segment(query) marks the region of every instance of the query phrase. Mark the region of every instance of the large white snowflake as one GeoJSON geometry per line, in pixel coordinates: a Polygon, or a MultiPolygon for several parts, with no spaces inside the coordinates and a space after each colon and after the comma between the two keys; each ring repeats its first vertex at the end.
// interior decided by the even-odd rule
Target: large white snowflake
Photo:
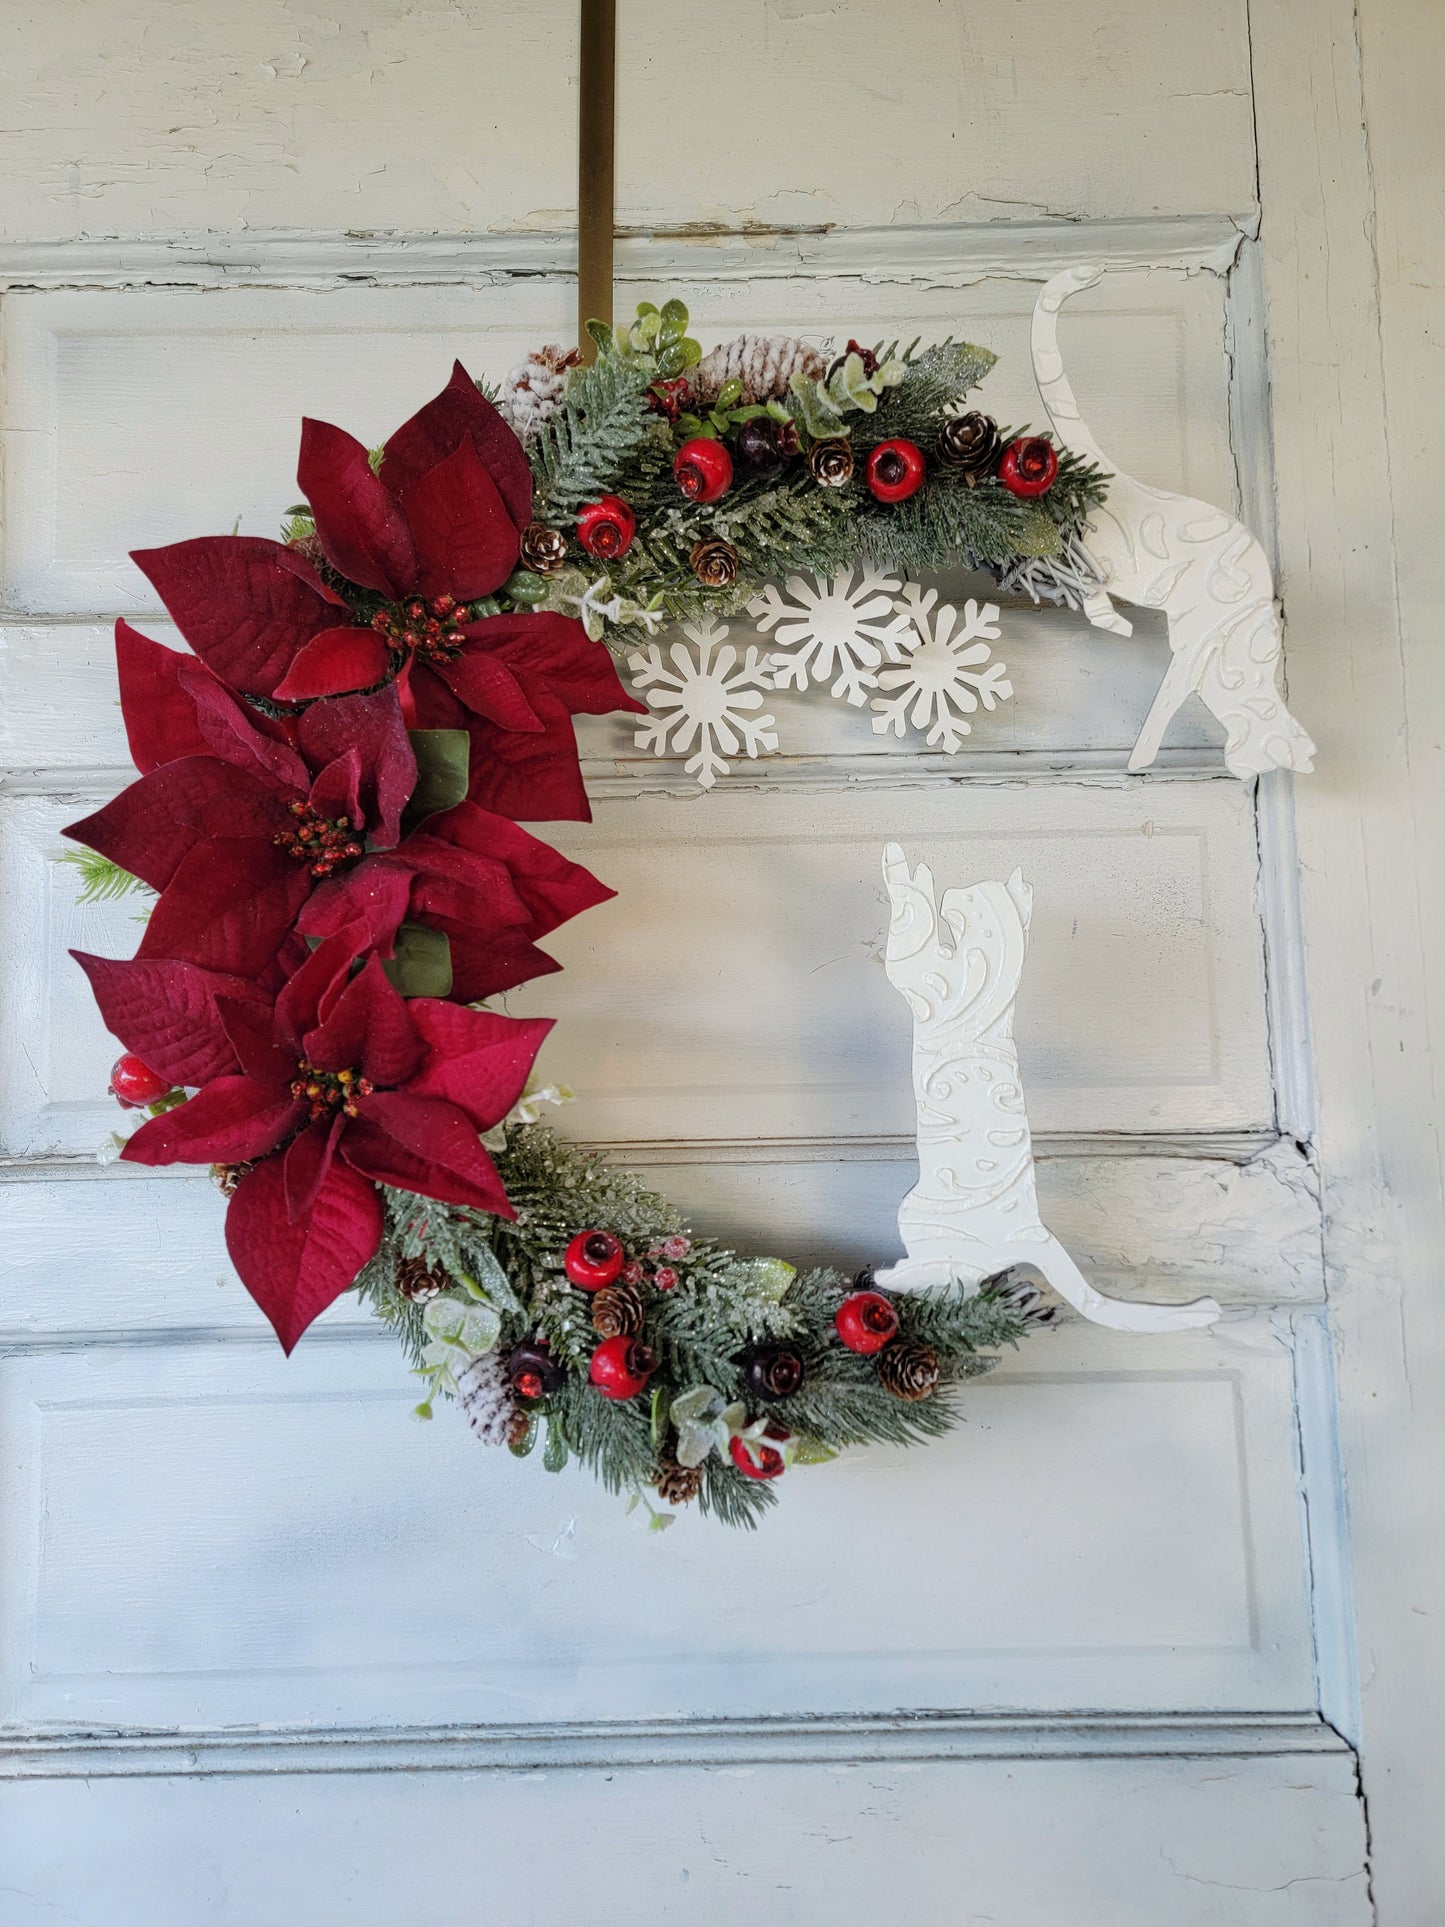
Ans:
{"type": "Polygon", "coordinates": [[[866,568],[843,570],[833,577],[794,575],[787,579],[785,592],[771,583],[747,605],[761,632],[771,633],[782,647],[768,658],[778,689],[805,689],[810,681],[823,684],[836,674],[830,693],[860,707],[868,690],[878,686],[877,670],[883,661],[902,662],[910,617],[900,613],[893,599],[901,586],[898,577],[866,568]]]}
{"type": "Polygon", "coordinates": [[[871,700],[874,732],[903,735],[906,722],[927,730],[926,742],[954,755],[972,729],[968,717],[980,708],[991,710],[1014,693],[1003,662],[990,662],[990,642],[999,639],[998,606],[967,599],[958,628],[960,610],[947,602],[935,608],[939,593],[908,582],[896,606],[908,622],[907,659],[901,667],[880,669],[877,686],[897,693],[871,700]]]}
{"type": "Polygon", "coordinates": [[[756,647],[749,646],[740,667],[737,649],[727,641],[728,627],[711,619],[683,625],[683,632],[695,646],[676,640],[667,647],[668,668],[661,645],[654,643],[627,656],[633,687],[645,694],[652,713],[640,724],[634,741],[639,748],[651,747],[657,755],[686,752],[698,745],[684,767],[707,790],[729,769],[727,758],[741,753],[752,759],[777,749],[779,741],[772,715],[755,715],[772,683],[769,669],[756,647]]]}

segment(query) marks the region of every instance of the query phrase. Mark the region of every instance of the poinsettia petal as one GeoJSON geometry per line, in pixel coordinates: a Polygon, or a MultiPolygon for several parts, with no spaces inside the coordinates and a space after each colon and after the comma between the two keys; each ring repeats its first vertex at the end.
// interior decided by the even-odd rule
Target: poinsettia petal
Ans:
{"type": "Polygon", "coordinates": [[[374,1181],[448,1203],[482,1209],[510,1219],[516,1215],[488,1158],[488,1174],[479,1179],[458,1173],[407,1150],[379,1125],[360,1117],[351,1123],[340,1142],[340,1158],[374,1181]]]}
{"type": "Polygon", "coordinates": [[[469,801],[517,821],[591,821],[591,808],[581,773],[574,729],[565,706],[554,697],[540,696],[535,703],[543,728],[535,735],[509,731],[476,721],[470,730],[469,801]]]}
{"type": "Polygon", "coordinates": [[[338,1140],[347,1121],[340,1112],[316,1121],[298,1135],[284,1153],[283,1168],[288,1216],[294,1224],[311,1210],[332,1166],[338,1140]]]}
{"type": "Polygon", "coordinates": [[[429,599],[449,594],[464,602],[491,594],[505,582],[517,565],[521,537],[483,460],[469,439],[464,441],[446,458],[409,485],[400,498],[413,535],[417,555],[416,594],[429,599]]]}
{"type": "Polygon", "coordinates": [[[360,972],[345,985],[327,1016],[303,1038],[306,1057],[320,1068],[335,1071],[355,1067],[377,1087],[390,1087],[406,1082],[424,1059],[425,1047],[409,1015],[409,1005],[388,981],[377,957],[373,954],[360,972]]]}
{"type": "Polygon", "coordinates": [[[305,701],[367,689],[383,680],[390,664],[390,652],[380,636],[369,627],[329,627],[308,640],[297,652],[273,692],[281,701],[305,701]]]}
{"type": "Polygon", "coordinates": [[[309,781],[309,773],[300,755],[288,743],[283,723],[251,709],[245,709],[222,683],[196,658],[182,657],[178,680],[194,707],[195,722],[207,752],[273,785],[304,793],[309,781]]]}
{"type": "Polygon", "coordinates": [[[86,973],[105,1024],[124,1046],[174,1085],[197,1086],[235,1070],[237,1061],[217,1010],[216,999],[222,996],[255,1003],[260,998],[254,986],[240,978],[207,971],[187,963],[170,960],[111,960],[74,950],[70,953],[86,973]]]}
{"type": "Polygon", "coordinates": [[[531,518],[533,480],[530,464],[518,437],[494,406],[483,396],[458,360],[447,386],[387,440],[379,473],[383,485],[398,495],[451,454],[465,438],[470,441],[490,473],[519,536],[531,518]]]}
{"type": "Polygon", "coordinates": [[[290,1095],[290,1085],[296,1075],[299,1061],[295,1052],[278,1041],[274,1008],[268,1004],[237,1000],[220,994],[215,1001],[218,1015],[244,1074],[254,1082],[275,1092],[290,1095]]]}
{"type": "Polygon", "coordinates": [[[403,720],[398,690],[394,683],[374,693],[333,698],[310,704],[298,722],[298,741],[315,768],[323,766],[346,748],[354,746],[360,754],[363,772],[362,797],[372,842],[385,848],[399,838],[401,813],[417,785],[417,761],[403,720]]]}
{"type": "Polygon", "coordinates": [[[224,536],[198,538],[150,550],[132,552],[132,559],[152,583],[190,646],[224,682],[245,693],[271,696],[299,650],[316,634],[335,623],[334,598],[329,598],[301,559],[276,542],[254,537],[224,536]]]}
{"type": "Polygon", "coordinates": [[[616,893],[587,870],[507,818],[469,801],[427,819],[423,832],[407,841],[406,850],[420,872],[443,868],[438,845],[453,845],[457,852],[496,859],[505,865],[514,889],[530,913],[529,935],[539,938],[583,911],[611,899],[616,893]]]}
{"type": "Polygon", "coordinates": [[[382,1209],[374,1184],[340,1160],[333,1162],[308,1214],[294,1224],[287,1212],[283,1161],[274,1157],[261,1163],[241,1181],[232,1197],[226,1220],[226,1245],[241,1279],[274,1328],[288,1354],[304,1331],[352,1282],[379,1247],[382,1233],[382,1209]]]}
{"type": "Polygon", "coordinates": [[[423,919],[448,937],[453,976],[451,997],[460,1003],[470,1003],[502,993],[532,979],[557,972],[562,967],[516,929],[486,930],[439,915],[429,914],[423,919]]]}
{"type": "Polygon", "coordinates": [[[306,866],[268,842],[254,839],[227,839],[199,842],[183,859],[149,915],[137,955],[152,958],[174,958],[244,977],[256,977],[275,955],[309,893],[312,881],[306,866]]]}
{"type": "Polygon", "coordinates": [[[289,1097],[278,1101],[274,1091],[242,1075],[216,1078],[181,1105],[147,1121],[131,1136],[121,1154],[124,1161],[154,1166],[175,1163],[239,1163],[261,1157],[278,1147],[305,1112],[305,1107],[289,1097]]]}
{"type": "Polygon", "coordinates": [[[358,1118],[380,1127],[403,1149],[420,1158],[476,1182],[486,1182],[494,1170],[476,1130],[464,1112],[448,1101],[400,1091],[380,1091],[358,1101],[358,1118]]]}
{"type": "Polygon", "coordinates": [[[477,1012],[441,999],[413,998],[408,1007],[413,1023],[429,1047],[424,1067],[406,1083],[412,1094],[445,1098],[464,1110],[479,1129],[488,1129],[502,1119],[522,1094],[535,1057],[552,1026],[552,1019],[512,1019],[488,1012],[477,1012]]]}
{"type": "Polygon", "coordinates": [[[451,690],[465,709],[505,729],[536,732],[542,728],[542,723],[522,684],[501,657],[480,646],[468,645],[453,662],[436,664],[435,673],[451,690]]]}
{"type": "Polygon", "coordinates": [[[580,620],[553,613],[536,613],[485,618],[466,626],[465,634],[502,657],[531,695],[533,681],[541,681],[573,714],[646,713],[646,705],[628,694],[621,683],[611,652],[603,642],[589,638],[580,620]]]}
{"type": "Polygon", "coordinates": [[[209,745],[198,727],[193,699],[178,677],[186,664],[203,674],[209,674],[194,657],[170,649],[141,634],[122,619],[116,622],[115,639],[121,707],[132,760],[143,774],[179,757],[208,753],[209,745]]]}
{"type": "Polygon", "coordinates": [[[354,746],[337,757],[322,770],[312,785],[309,800],[314,811],[334,823],[344,816],[351,827],[360,833],[364,828],[360,791],[362,772],[361,756],[354,746]]]}
{"type": "Polygon", "coordinates": [[[406,593],[415,578],[416,556],[406,522],[395,500],[373,472],[365,446],[349,434],[328,423],[303,418],[297,481],[313,512],[318,540],[329,562],[348,580],[395,600],[406,593]]]}
{"type": "Polygon", "coordinates": [[[354,926],[364,933],[363,949],[374,949],[384,957],[392,956],[396,931],[408,912],[411,890],[411,870],[381,857],[365,859],[345,875],[325,881],[309,898],[297,921],[302,933],[322,940],[354,926]]]}
{"type": "Polygon", "coordinates": [[[276,1036],[300,1059],[303,1054],[303,1037],[329,1012],[350,977],[351,967],[359,951],[355,930],[342,930],[313,950],[278,991],[275,1003],[276,1036]]]}

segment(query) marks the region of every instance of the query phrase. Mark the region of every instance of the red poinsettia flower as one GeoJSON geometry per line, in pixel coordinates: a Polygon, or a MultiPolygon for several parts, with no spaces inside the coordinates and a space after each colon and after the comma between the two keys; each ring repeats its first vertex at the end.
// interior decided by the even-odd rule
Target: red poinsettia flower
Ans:
{"type": "Polygon", "coordinates": [[[450,384],[389,439],[375,472],[363,444],[330,424],[305,422],[297,479],[312,508],[320,553],[336,574],[365,593],[346,604],[298,550],[248,537],[201,538],[134,555],[193,649],[222,679],[244,693],[293,702],[364,690],[397,676],[406,708],[427,725],[438,710],[473,732],[478,801],[504,814],[535,820],[586,816],[570,716],[642,709],[621,688],[609,652],[570,617],[540,614],[471,619],[469,605],[498,590],[515,568],[531,510],[532,472],[517,437],[457,363],[450,384]],[[516,732],[540,739],[530,752],[512,751],[516,732]]]}
{"type": "Polygon", "coordinates": [[[66,830],[160,891],[138,954],[144,958],[174,959],[250,977],[266,969],[305,906],[304,932],[321,938],[363,917],[359,946],[390,958],[403,920],[440,930],[452,940],[453,994],[466,1002],[488,996],[558,967],[534,943],[563,921],[614,894],[584,870],[510,822],[467,803],[433,817],[397,847],[401,810],[415,787],[417,771],[394,689],[316,702],[284,725],[254,716],[199,661],[162,647],[121,623],[116,630],[121,702],[134,754],[146,773],[105,808],[66,830]]]}
{"type": "MultiPolygon", "coordinates": [[[[209,1017],[227,1040],[231,1061],[224,1071],[212,1071],[186,1103],[145,1123],[128,1142],[122,1157],[148,1166],[184,1162],[255,1163],[237,1186],[228,1209],[226,1235],[232,1261],[288,1351],[316,1316],[350,1284],[381,1242],[382,1220],[378,1183],[508,1217],[515,1215],[478,1133],[499,1123],[519,1097],[551,1021],[510,1019],[429,997],[405,1001],[389,984],[374,954],[354,977],[347,974],[351,943],[338,938],[317,948],[271,1003],[211,987],[209,1017]]],[[[110,995],[106,973],[83,956],[106,1018],[129,1048],[167,1075],[151,1053],[157,1019],[135,1010],[134,986],[126,1011],[110,995]]]]}

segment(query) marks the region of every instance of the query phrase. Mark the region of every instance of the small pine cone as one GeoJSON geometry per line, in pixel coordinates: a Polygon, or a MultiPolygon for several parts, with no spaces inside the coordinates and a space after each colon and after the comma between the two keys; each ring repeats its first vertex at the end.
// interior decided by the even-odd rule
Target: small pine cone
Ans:
{"type": "Polygon", "coordinates": [[[502,1362],[495,1351],[473,1357],[456,1375],[458,1398],[471,1429],[482,1443],[498,1446],[506,1445],[515,1411],[510,1384],[502,1362]]]}
{"type": "Polygon", "coordinates": [[[738,552],[732,544],[721,538],[700,539],[693,547],[689,557],[690,566],[697,580],[707,588],[727,588],[736,582],[739,566],[738,552]]]}
{"type": "Polygon", "coordinates": [[[527,1441],[535,1422],[531,1414],[514,1408],[507,1422],[506,1444],[514,1451],[520,1451],[527,1441]]]}
{"type": "Polygon", "coordinates": [[[814,480],[824,487],[843,487],[851,480],[854,470],[854,457],[850,443],[841,437],[813,442],[807,457],[809,470],[814,480]]]}
{"type": "Polygon", "coordinates": [[[881,1382],[892,1395],[904,1401],[916,1402],[930,1397],[936,1389],[942,1374],[937,1350],[925,1343],[896,1339],[877,1356],[877,1371],[881,1382]]]}
{"type": "Polygon", "coordinates": [[[741,383],[741,404],[755,405],[786,398],[792,377],[796,372],[818,380],[826,373],[826,358],[816,349],[793,337],[744,334],[711,350],[690,370],[689,379],[694,399],[702,408],[711,404],[726,383],[735,379],[741,383]]]}
{"type": "Polygon", "coordinates": [[[569,369],[580,362],[580,352],[575,348],[566,350],[556,345],[549,345],[534,352],[508,373],[499,402],[499,411],[523,441],[533,438],[560,404],[564,395],[569,369]]]}
{"type": "Polygon", "coordinates": [[[592,1300],[592,1325],[603,1338],[619,1336],[637,1337],[642,1333],[644,1322],[644,1308],[641,1294],[634,1284],[618,1282],[595,1293],[592,1300]]]}
{"type": "Polygon", "coordinates": [[[223,1195],[229,1198],[234,1194],[242,1179],[255,1167],[250,1161],[232,1164],[213,1164],[210,1168],[210,1176],[223,1195]]]}
{"type": "Polygon", "coordinates": [[[567,557],[567,541],[562,533],[539,522],[531,522],[521,537],[519,558],[522,566],[532,572],[541,575],[549,575],[557,572],[565,566],[567,557]]]}
{"type": "Polygon", "coordinates": [[[442,1268],[430,1265],[422,1257],[403,1258],[397,1265],[393,1281],[394,1287],[401,1297],[414,1302],[423,1303],[440,1295],[450,1282],[447,1273],[442,1268]]]}
{"type": "Polygon", "coordinates": [[[671,1505],[683,1505],[691,1502],[699,1492],[703,1476],[701,1467],[683,1467],[670,1454],[663,1457],[653,1477],[653,1483],[664,1503],[671,1505]]]}
{"type": "Polygon", "coordinates": [[[935,444],[935,454],[941,469],[971,487],[996,472],[1002,452],[1002,441],[997,424],[987,414],[970,412],[948,418],[940,427],[935,444]]]}

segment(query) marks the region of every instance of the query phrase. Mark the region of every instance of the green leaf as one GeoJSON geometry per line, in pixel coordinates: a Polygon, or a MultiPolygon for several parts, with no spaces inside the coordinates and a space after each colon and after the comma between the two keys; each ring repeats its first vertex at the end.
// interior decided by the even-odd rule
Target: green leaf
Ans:
{"type": "Polygon", "coordinates": [[[674,378],[684,373],[686,369],[696,357],[689,357],[684,343],[673,342],[662,346],[656,357],[657,373],[664,378],[674,378]]]}
{"type": "Polygon", "coordinates": [[[685,333],[689,318],[688,308],[680,299],[672,298],[665,303],[661,311],[661,320],[664,328],[670,336],[676,337],[685,333]]]}
{"type": "Polygon", "coordinates": [[[405,813],[405,826],[410,829],[427,816],[452,807],[466,798],[469,778],[469,735],[464,729],[415,729],[408,732],[418,767],[418,781],[405,813]]]}
{"type": "Polygon", "coordinates": [[[597,345],[600,351],[605,356],[616,352],[613,329],[607,323],[598,319],[589,319],[585,324],[586,333],[597,345]]]}
{"type": "Polygon", "coordinates": [[[653,1533],[665,1530],[674,1524],[676,1517],[675,1513],[665,1512],[654,1512],[649,1522],[648,1530],[653,1533]]]}
{"type": "Polygon", "coordinates": [[[543,1455],[543,1465],[548,1472],[560,1472],[566,1466],[569,1456],[567,1437],[555,1418],[548,1418],[543,1455]]]}
{"type": "Polygon", "coordinates": [[[398,930],[393,958],[383,961],[382,968],[387,979],[403,997],[448,997],[452,989],[453,973],[449,939],[445,933],[412,923],[403,923],[398,930]]]}

